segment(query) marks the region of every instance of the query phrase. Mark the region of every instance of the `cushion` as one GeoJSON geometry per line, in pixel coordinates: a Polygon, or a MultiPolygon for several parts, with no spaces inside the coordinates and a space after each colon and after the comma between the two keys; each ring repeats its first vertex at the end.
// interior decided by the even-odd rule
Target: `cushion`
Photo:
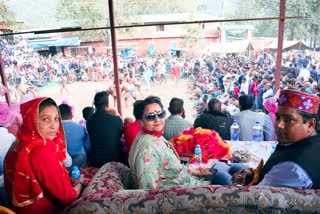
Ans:
{"type": "Polygon", "coordinates": [[[95,192],[99,190],[105,191],[108,190],[132,189],[136,189],[137,185],[135,180],[129,168],[123,164],[122,163],[114,162],[109,162],[111,163],[107,163],[100,168],[96,173],[82,193],[82,197],[95,192]]]}
{"type": "Polygon", "coordinates": [[[98,167],[85,167],[87,166],[83,167],[80,170],[80,172],[83,176],[84,174],[84,177],[88,184],[90,182],[93,177],[99,169],[98,167]]]}

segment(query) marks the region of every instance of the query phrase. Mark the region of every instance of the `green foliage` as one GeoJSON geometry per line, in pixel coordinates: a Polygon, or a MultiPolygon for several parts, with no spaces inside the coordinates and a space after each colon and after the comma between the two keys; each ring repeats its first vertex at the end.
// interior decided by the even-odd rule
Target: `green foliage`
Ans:
{"type": "Polygon", "coordinates": [[[185,30],[186,33],[183,36],[184,39],[181,41],[181,45],[186,48],[191,48],[197,45],[199,40],[200,34],[200,32],[199,25],[195,24],[191,25],[186,25],[184,26],[185,30]]]}
{"type": "Polygon", "coordinates": [[[7,0],[0,0],[0,21],[3,21],[8,25],[9,29],[14,29],[16,26],[16,18],[15,13],[11,10],[10,9],[6,3],[9,1],[7,0]]]}
{"type": "MultiPolygon", "coordinates": [[[[156,0],[114,0],[114,5],[115,25],[129,25],[133,22],[140,22],[137,19],[137,15],[157,14],[164,14],[185,12],[189,12],[193,10],[194,6],[198,1],[191,0],[181,1],[164,0],[160,1],[156,0]]],[[[108,0],[58,0],[57,9],[57,19],[71,22],[71,26],[79,26],[83,28],[89,28],[109,26],[108,0]]],[[[93,40],[97,40],[104,41],[106,45],[109,45],[110,37],[108,31],[102,31],[82,32],[82,38],[93,40]]],[[[121,33],[130,33],[129,29],[116,30],[121,33]]]]}
{"type": "MultiPolygon", "coordinates": [[[[286,16],[301,16],[304,18],[298,19],[289,19],[285,21],[285,30],[284,35],[287,40],[299,39],[305,40],[309,39],[313,41],[319,41],[320,19],[320,0],[286,0],[286,16]]],[[[279,16],[280,0],[243,0],[237,3],[237,11],[232,14],[228,13],[229,17],[224,18],[239,18],[272,17],[279,16]]],[[[278,33],[279,22],[271,20],[267,20],[263,21],[255,21],[244,23],[254,25],[255,29],[254,36],[261,37],[276,37],[278,33]]],[[[239,22],[237,23],[231,23],[234,24],[240,24],[239,22]]]]}
{"type": "MultiPolygon", "coordinates": [[[[79,0],[59,0],[57,4],[57,12],[56,16],[58,20],[63,20],[67,22],[70,22],[69,26],[85,28],[92,28],[106,26],[108,25],[108,9],[106,0],[87,0],[83,1],[79,0]]],[[[92,31],[80,32],[79,35],[84,41],[88,40],[95,41],[103,41],[107,44],[109,44],[109,34],[107,30],[101,30],[97,31],[92,31]]]]}

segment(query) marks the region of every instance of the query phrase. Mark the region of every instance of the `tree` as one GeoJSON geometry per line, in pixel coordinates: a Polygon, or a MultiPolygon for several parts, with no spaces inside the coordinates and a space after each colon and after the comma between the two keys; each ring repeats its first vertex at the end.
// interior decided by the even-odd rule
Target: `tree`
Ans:
{"type": "Polygon", "coordinates": [[[0,21],[3,21],[6,26],[7,24],[9,30],[10,29],[14,29],[16,25],[16,20],[15,13],[11,10],[7,4],[8,0],[0,0],[0,21]]]}
{"type": "MultiPolygon", "coordinates": [[[[310,40],[315,45],[317,40],[319,42],[320,18],[320,0],[291,0],[286,2],[286,16],[302,16],[302,19],[289,19],[285,21],[285,28],[284,37],[287,39],[292,40],[296,39],[301,40],[310,40]]],[[[258,0],[254,1],[248,0],[242,0],[239,4],[236,11],[230,18],[243,18],[266,17],[279,16],[279,1],[271,0],[258,0]]],[[[248,23],[254,25],[255,29],[254,36],[265,37],[276,36],[278,32],[278,20],[266,20],[262,21],[255,21],[248,23]]],[[[240,24],[238,23],[232,23],[235,24],[240,24]]]]}
{"type": "MultiPolygon", "coordinates": [[[[107,0],[59,0],[57,6],[57,19],[71,22],[71,25],[75,26],[79,26],[83,28],[89,28],[109,26],[109,19],[108,4],[107,0]]],[[[182,4],[176,1],[166,0],[159,1],[155,0],[114,0],[114,12],[116,25],[128,25],[134,22],[139,23],[138,15],[154,14],[175,13],[190,11],[198,1],[187,0],[182,4]]],[[[110,36],[107,30],[101,30],[97,31],[89,31],[82,33],[82,37],[92,40],[100,39],[105,42],[106,46],[109,46],[110,42],[110,36]]],[[[128,33],[130,29],[121,29],[119,33],[128,33]]]]}
{"type": "Polygon", "coordinates": [[[186,25],[184,26],[185,30],[185,35],[183,35],[183,40],[181,41],[181,45],[185,48],[191,48],[196,46],[199,45],[198,43],[201,36],[200,33],[201,33],[199,29],[199,25],[197,24],[194,24],[190,25],[186,25]]]}

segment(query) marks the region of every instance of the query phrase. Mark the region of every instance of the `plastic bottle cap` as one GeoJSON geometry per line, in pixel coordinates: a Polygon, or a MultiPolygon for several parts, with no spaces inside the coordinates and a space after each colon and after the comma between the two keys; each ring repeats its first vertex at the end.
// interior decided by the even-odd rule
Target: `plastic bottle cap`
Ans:
{"type": "Polygon", "coordinates": [[[237,123],[236,119],[235,121],[234,119],[233,123],[237,123]]]}
{"type": "Polygon", "coordinates": [[[79,170],[77,166],[73,166],[73,171],[78,171],[79,170]]]}
{"type": "Polygon", "coordinates": [[[201,150],[200,145],[196,145],[195,154],[196,155],[201,155],[201,150]]]}
{"type": "Polygon", "coordinates": [[[257,122],[256,120],[256,124],[259,124],[258,120],[257,122]]]}

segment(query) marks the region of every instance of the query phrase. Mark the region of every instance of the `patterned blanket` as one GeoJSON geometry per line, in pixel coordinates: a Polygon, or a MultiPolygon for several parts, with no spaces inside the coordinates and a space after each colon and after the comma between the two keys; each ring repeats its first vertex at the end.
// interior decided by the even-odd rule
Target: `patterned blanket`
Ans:
{"type": "Polygon", "coordinates": [[[109,163],[100,168],[82,194],[82,197],[72,203],[69,207],[65,209],[65,213],[160,213],[195,213],[294,213],[320,213],[320,190],[308,189],[299,189],[253,186],[222,186],[216,185],[205,187],[184,188],[180,187],[167,188],[147,190],[138,190],[136,185],[135,180],[127,167],[119,163],[109,163]]]}

